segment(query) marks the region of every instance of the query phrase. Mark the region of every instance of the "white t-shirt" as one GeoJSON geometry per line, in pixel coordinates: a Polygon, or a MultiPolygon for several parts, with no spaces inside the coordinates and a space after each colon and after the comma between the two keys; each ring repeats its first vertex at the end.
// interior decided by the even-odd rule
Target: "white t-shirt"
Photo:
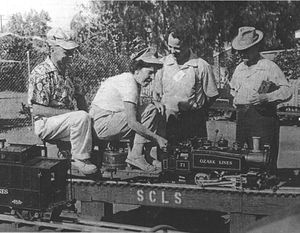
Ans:
{"type": "Polygon", "coordinates": [[[137,83],[134,78],[132,73],[122,73],[122,74],[115,76],[109,78],[102,83],[92,103],[102,109],[103,109],[115,112],[119,112],[124,110],[124,102],[130,102],[138,105],[139,88],[137,83]]]}

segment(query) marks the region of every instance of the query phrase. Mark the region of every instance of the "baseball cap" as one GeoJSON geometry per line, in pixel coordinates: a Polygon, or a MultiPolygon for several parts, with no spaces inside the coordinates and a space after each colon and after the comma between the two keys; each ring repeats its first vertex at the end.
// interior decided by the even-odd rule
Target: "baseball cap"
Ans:
{"type": "Polygon", "coordinates": [[[80,46],[77,43],[71,39],[71,35],[67,32],[65,31],[61,28],[53,28],[47,32],[47,39],[50,45],[57,45],[67,50],[71,50],[76,48],[80,46]]]}
{"type": "Polygon", "coordinates": [[[147,48],[140,51],[136,54],[133,54],[131,59],[134,60],[138,61],[141,60],[145,62],[146,63],[153,64],[157,64],[161,65],[163,64],[159,59],[158,55],[155,49],[150,47],[147,48]]]}

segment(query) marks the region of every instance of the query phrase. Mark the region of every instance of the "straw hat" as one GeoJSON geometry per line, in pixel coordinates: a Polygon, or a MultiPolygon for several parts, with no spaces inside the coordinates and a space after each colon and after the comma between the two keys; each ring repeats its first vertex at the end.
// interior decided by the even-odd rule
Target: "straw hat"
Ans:
{"type": "Polygon", "coordinates": [[[236,50],[244,50],[260,42],[263,38],[263,32],[259,30],[257,30],[253,27],[240,27],[238,33],[238,35],[233,39],[232,43],[232,47],[236,50]]]}

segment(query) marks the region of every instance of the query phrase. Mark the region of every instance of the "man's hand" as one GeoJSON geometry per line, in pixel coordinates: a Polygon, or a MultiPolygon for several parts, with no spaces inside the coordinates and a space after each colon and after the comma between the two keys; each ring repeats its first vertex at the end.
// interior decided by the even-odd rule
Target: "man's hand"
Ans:
{"type": "Polygon", "coordinates": [[[168,140],[162,137],[157,135],[156,139],[158,146],[159,144],[160,149],[164,150],[165,149],[166,149],[168,141],[166,141],[168,140]]]}
{"type": "Polygon", "coordinates": [[[267,94],[254,94],[250,99],[250,103],[254,105],[256,105],[268,102],[268,98],[267,94]]]}
{"type": "Polygon", "coordinates": [[[160,114],[164,114],[165,110],[165,104],[164,106],[161,102],[155,101],[153,101],[153,103],[158,110],[160,114]]]}

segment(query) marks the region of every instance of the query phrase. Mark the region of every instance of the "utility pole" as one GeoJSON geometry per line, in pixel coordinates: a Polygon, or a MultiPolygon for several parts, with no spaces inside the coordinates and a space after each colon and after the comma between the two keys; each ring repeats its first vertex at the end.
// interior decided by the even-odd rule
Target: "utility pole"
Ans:
{"type": "Polygon", "coordinates": [[[0,32],[3,33],[3,24],[2,23],[3,15],[0,15],[0,32]]]}

